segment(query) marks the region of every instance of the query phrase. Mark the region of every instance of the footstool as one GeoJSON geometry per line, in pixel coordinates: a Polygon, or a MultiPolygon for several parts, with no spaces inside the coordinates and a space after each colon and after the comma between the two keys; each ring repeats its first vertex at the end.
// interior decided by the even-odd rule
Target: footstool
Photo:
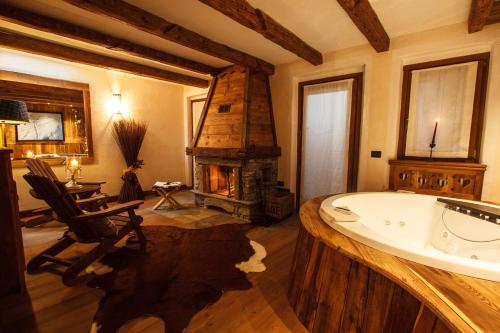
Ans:
{"type": "Polygon", "coordinates": [[[157,192],[162,198],[160,200],[153,208],[155,210],[163,209],[162,207],[164,204],[166,209],[181,209],[186,208],[176,200],[173,196],[174,194],[178,193],[187,189],[187,186],[181,182],[157,182],[152,187],[153,191],[157,192]]]}

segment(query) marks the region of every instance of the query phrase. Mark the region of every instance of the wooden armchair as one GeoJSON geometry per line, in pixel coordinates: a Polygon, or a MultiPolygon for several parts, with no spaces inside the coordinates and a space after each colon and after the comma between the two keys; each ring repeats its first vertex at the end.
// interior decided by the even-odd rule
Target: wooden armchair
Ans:
{"type": "Polygon", "coordinates": [[[68,267],[62,273],[63,284],[69,285],[88,266],[93,262],[106,254],[120,240],[132,231],[136,233],[142,249],[145,249],[146,240],[139,224],[143,221],[141,216],[135,215],[135,211],[144,201],[134,201],[123,204],[116,205],[110,208],[92,212],[83,212],[63,183],[48,178],[35,175],[30,173],[23,176],[40,198],[44,200],[53,210],[57,216],[57,220],[67,225],[69,229],[58,242],[31,259],[27,265],[28,274],[38,270],[44,263],[51,262],[68,267]],[[84,243],[99,243],[90,252],[75,261],[55,257],[75,242],[84,243]],[[121,213],[127,213],[127,215],[117,215],[121,213]]]}

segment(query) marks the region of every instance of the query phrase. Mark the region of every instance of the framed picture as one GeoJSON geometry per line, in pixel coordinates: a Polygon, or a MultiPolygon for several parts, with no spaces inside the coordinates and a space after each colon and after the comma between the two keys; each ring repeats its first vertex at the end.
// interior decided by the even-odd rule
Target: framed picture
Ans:
{"type": "Polygon", "coordinates": [[[16,142],[36,142],[59,141],[65,141],[64,126],[64,118],[63,113],[41,112],[29,111],[29,123],[23,124],[16,126],[16,142]]]}

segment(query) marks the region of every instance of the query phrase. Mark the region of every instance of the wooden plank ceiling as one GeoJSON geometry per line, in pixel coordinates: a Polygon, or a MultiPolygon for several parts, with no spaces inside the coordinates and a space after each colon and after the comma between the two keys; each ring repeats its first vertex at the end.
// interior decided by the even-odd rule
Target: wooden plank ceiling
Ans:
{"type": "Polygon", "coordinates": [[[78,49],[65,46],[58,44],[37,39],[26,36],[9,31],[0,30],[0,46],[13,49],[73,62],[90,65],[102,68],[114,70],[132,74],[186,85],[204,88],[208,87],[208,82],[207,80],[143,65],[78,49]]]}
{"type": "MultiPolygon", "coordinates": [[[[114,53],[107,51],[106,55],[61,44],[51,37],[52,41],[41,39],[45,36],[19,29],[22,33],[4,30],[0,34],[0,44],[5,47],[14,48],[28,52],[114,69],[167,81],[200,87],[208,87],[209,76],[216,76],[222,69],[215,66],[191,59],[190,55],[180,56],[172,50],[168,51],[160,49],[150,42],[147,47],[136,38],[134,43],[125,35],[112,31],[104,32],[96,26],[70,22],[60,15],[56,18],[46,10],[44,15],[33,11],[29,5],[24,5],[22,10],[15,2],[9,0],[10,5],[0,3],[0,19],[27,28],[67,38],[123,54],[129,55],[173,67],[173,71],[142,61],[142,64],[113,57],[114,53]]],[[[168,41],[225,61],[271,75],[275,69],[273,64],[256,56],[247,53],[249,49],[239,45],[245,52],[226,44],[232,44],[226,37],[225,44],[206,37],[177,23],[157,15],[157,10],[149,6],[149,11],[122,0],[60,0],[64,5],[86,11],[90,15],[103,19],[111,19],[125,24],[135,31],[168,41]]],[[[219,12],[241,25],[263,36],[274,43],[314,65],[320,65],[323,61],[321,52],[326,49],[316,49],[261,9],[254,7],[246,0],[196,0],[210,7],[207,11],[219,12]]],[[[377,52],[387,51],[390,46],[390,38],[377,14],[368,0],[338,0],[336,1],[363,35],[377,52]]],[[[500,22],[500,0],[472,0],[469,17],[469,33],[480,31],[486,25],[500,22]]],[[[295,18],[286,23],[296,29],[300,26],[295,18]]],[[[266,7],[266,2],[252,1],[270,10],[277,6],[266,7]]],[[[391,21],[386,13],[381,12],[384,20],[391,21]]],[[[299,31],[311,41],[312,35],[299,31]]],[[[183,20],[178,15],[173,21],[183,20]]],[[[374,3],[378,11],[382,9],[374,3]]],[[[398,33],[390,29],[392,35],[398,33]]],[[[280,19],[287,21],[281,14],[280,19]]],[[[189,27],[193,24],[185,22],[189,27]]],[[[334,22],[331,29],[335,29],[334,22]]]]}
{"type": "Polygon", "coordinates": [[[248,54],[212,40],[173,22],[169,22],[162,18],[121,0],[65,0],[63,1],[96,14],[103,15],[112,18],[159,37],[225,60],[237,64],[270,74],[274,74],[274,65],[248,54]]]}
{"type": "Polygon", "coordinates": [[[358,28],[365,36],[373,47],[378,52],[383,52],[389,50],[390,43],[390,39],[388,35],[374,10],[373,9],[368,0],[336,0],[346,12],[358,28]]]}
{"type": "MultiPolygon", "coordinates": [[[[274,73],[274,65],[254,56],[203,36],[182,26],[121,0],[62,0],[62,1],[91,13],[117,20],[147,33],[204,53],[214,57],[270,75],[274,73]]],[[[149,47],[107,34],[94,29],[5,4],[0,4],[0,19],[18,25],[71,39],[160,63],[196,73],[215,76],[221,69],[154,48],[149,47]]],[[[128,61],[83,50],[11,31],[5,29],[0,31],[0,46],[57,58],[126,72],[171,82],[199,87],[208,87],[208,80],[201,78],[128,61]]],[[[322,54],[264,12],[251,6],[246,0],[199,0],[243,25],[259,33],[276,44],[304,59],[314,65],[323,63],[322,54]]],[[[375,13],[367,1],[350,2],[345,0],[338,0],[354,21],[378,52],[388,49],[389,39],[375,13]],[[367,8],[372,10],[363,14],[367,8]],[[359,24],[366,20],[367,24],[359,24]]]]}
{"type": "Polygon", "coordinates": [[[0,5],[0,19],[27,27],[69,38],[117,51],[120,51],[135,56],[144,58],[168,65],[190,70],[194,72],[205,74],[216,74],[219,69],[202,63],[184,58],[159,50],[150,48],[102,33],[95,30],[86,28],[67,22],[14,7],[6,5],[0,5]]]}
{"type": "Polygon", "coordinates": [[[239,23],[257,32],[278,45],[294,53],[305,60],[314,65],[322,64],[323,61],[321,53],[313,48],[298,37],[292,32],[281,25],[264,12],[251,6],[246,0],[198,0],[229,17],[239,23]]]}

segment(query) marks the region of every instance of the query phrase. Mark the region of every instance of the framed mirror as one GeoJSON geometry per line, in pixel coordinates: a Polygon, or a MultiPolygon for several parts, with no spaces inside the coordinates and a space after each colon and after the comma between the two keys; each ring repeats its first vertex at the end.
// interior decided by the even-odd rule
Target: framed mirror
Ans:
{"type": "Polygon", "coordinates": [[[6,71],[0,71],[0,99],[20,100],[26,103],[30,121],[26,124],[7,127],[7,147],[13,150],[13,159],[12,163],[14,167],[23,167],[25,159],[31,157],[41,158],[52,165],[63,164],[67,156],[81,156],[83,164],[93,162],[90,99],[89,88],[88,84],[60,80],[6,71]]]}
{"type": "Polygon", "coordinates": [[[487,85],[490,53],[484,53],[466,56],[403,66],[403,78],[402,99],[398,150],[398,159],[404,159],[435,160],[479,163],[481,138],[487,85]]]}

